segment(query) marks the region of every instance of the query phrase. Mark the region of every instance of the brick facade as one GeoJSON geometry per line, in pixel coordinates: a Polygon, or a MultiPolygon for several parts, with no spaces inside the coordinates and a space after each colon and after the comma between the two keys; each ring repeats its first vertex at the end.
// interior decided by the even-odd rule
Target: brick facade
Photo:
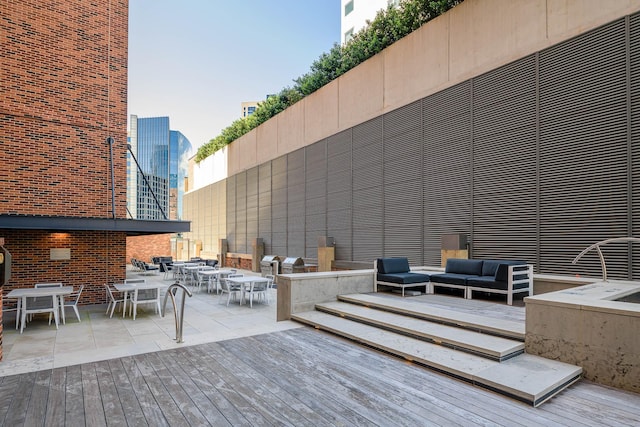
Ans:
{"type": "MultiPolygon", "coordinates": [[[[8,0],[0,3],[0,43],[3,51],[0,63],[0,165],[0,214],[50,216],[109,219],[113,217],[126,219],[127,86],[128,0],[78,0],[70,2],[43,2],[39,0],[8,0]],[[112,184],[109,137],[113,138],[113,162],[114,180],[112,184]],[[112,203],[112,188],[115,188],[115,210],[112,203]]],[[[125,278],[126,258],[126,236],[125,232],[87,231],[54,232],[46,230],[30,230],[0,229],[0,236],[5,238],[5,246],[13,255],[11,281],[3,290],[4,295],[14,288],[31,286],[35,283],[57,281],[73,286],[86,285],[80,304],[104,303],[106,299],[103,284],[125,278]],[[70,260],[50,260],[51,249],[70,249],[70,260]]]]}
{"type": "Polygon", "coordinates": [[[127,237],[126,242],[126,260],[129,264],[132,257],[150,263],[153,256],[172,256],[171,245],[171,234],[160,234],[158,235],[134,236],[127,237]]]}

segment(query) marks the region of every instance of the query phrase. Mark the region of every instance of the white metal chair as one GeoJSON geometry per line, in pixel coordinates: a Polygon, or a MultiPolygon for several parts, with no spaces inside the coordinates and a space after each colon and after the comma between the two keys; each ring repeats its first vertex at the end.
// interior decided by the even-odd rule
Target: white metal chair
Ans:
{"type": "MultiPolygon", "coordinates": [[[[132,312],[134,321],[136,318],[138,305],[145,305],[154,304],[156,307],[156,313],[159,313],[161,309],[160,304],[160,293],[158,288],[146,289],[137,289],[129,292],[130,309],[130,313],[132,312]]],[[[126,279],[124,284],[142,284],[146,283],[146,279],[126,279]]]]}
{"type": "Polygon", "coordinates": [[[275,281],[275,276],[273,275],[265,275],[265,276],[269,281],[267,284],[267,290],[266,294],[267,298],[267,304],[270,304],[271,299],[271,295],[276,288],[274,287],[276,286],[275,281]]]}
{"type": "Polygon", "coordinates": [[[242,286],[240,285],[234,284],[228,281],[229,278],[238,277],[242,277],[242,274],[231,274],[224,278],[220,278],[219,282],[220,284],[220,294],[219,303],[222,299],[222,297],[226,292],[227,296],[227,301],[226,305],[228,306],[232,296],[233,296],[235,301],[236,296],[242,292],[242,286]]]}
{"type": "Polygon", "coordinates": [[[164,274],[163,279],[166,280],[167,280],[168,277],[171,272],[173,278],[177,277],[175,275],[176,273],[173,266],[166,263],[161,263],[161,269],[163,270],[164,274]]]}
{"type": "MultiPolygon", "coordinates": [[[[31,306],[33,307],[39,304],[47,306],[49,303],[48,301],[50,297],[31,297],[31,306]]],[[[53,283],[37,283],[33,286],[36,288],[62,287],[64,285],[60,282],[55,282],[53,283]]],[[[33,313],[28,317],[30,321],[33,313]]],[[[49,319],[49,325],[51,321],[51,313],[49,319]]],[[[61,310],[62,312],[62,304],[60,304],[61,310]]],[[[64,320],[64,313],[62,313],[63,317],[64,320]]]]}
{"type": "Polygon", "coordinates": [[[45,313],[49,313],[49,324],[50,326],[52,315],[55,320],[56,330],[59,324],[57,297],[55,294],[50,297],[24,298],[21,310],[21,322],[20,333],[22,333],[24,329],[27,320],[27,316],[31,317],[34,314],[45,313]]]}
{"type": "Polygon", "coordinates": [[[251,309],[254,298],[254,294],[255,296],[264,298],[265,302],[268,302],[268,298],[267,294],[268,288],[268,282],[251,282],[250,287],[243,290],[243,295],[246,300],[248,294],[248,296],[251,309]]]}
{"type": "MultiPolygon", "coordinates": [[[[85,285],[81,285],[78,291],[73,292],[67,296],[68,299],[64,301],[64,305],[60,308],[63,312],[67,307],[72,307],[74,311],[79,322],[81,321],[78,309],[78,303],[82,292],[85,285]]],[[[66,324],[65,316],[63,316],[63,323],[66,324]]]]}
{"type": "Polygon", "coordinates": [[[113,313],[118,303],[124,303],[124,297],[123,293],[111,288],[109,285],[105,284],[108,300],[108,304],[106,313],[109,313],[109,309],[111,309],[110,318],[113,316],[113,313]],[[119,298],[115,298],[114,293],[120,293],[122,296],[119,298]]]}

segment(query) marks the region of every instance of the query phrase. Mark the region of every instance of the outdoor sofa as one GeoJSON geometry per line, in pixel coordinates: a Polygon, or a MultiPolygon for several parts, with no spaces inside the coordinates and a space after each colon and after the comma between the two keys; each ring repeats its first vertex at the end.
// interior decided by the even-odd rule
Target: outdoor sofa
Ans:
{"type": "Polygon", "coordinates": [[[378,285],[401,288],[403,298],[405,293],[405,288],[421,287],[425,287],[425,293],[430,293],[429,274],[417,273],[411,272],[407,258],[378,258],[374,263],[374,273],[375,277],[374,282],[374,289],[377,293],[378,285]]]}
{"type": "Polygon", "coordinates": [[[466,299],[471,299],[474,291],[489,293],[507,294],[507,305],[512,305],[514,293],[526,292],[528,296],[532,295],[533,277],[533,267],[524,261],[508,260],[448,259],[444,273],[430,274],[431,289],[434,290],[436,286],[463,290],[466,299]]]}

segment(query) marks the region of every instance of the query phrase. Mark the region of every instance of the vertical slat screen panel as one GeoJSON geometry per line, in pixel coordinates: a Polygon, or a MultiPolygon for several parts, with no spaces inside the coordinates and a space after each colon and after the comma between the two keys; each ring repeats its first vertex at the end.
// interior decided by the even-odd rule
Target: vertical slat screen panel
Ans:
{"type": "MultiPolygon", "coordinates": [[[[629,43],[630,57],[630,118],[631,122],[630,131],[631,156],[630,160],[631,174],[631,192],[632,202],[631,206],[632,216],[632,220],[631,237],[640,238],[640,14],[636,14],[630,18],[630,27],[629,31],[630,35],[629,43]]],[[[635,242],[632,246],[631,279],[636,280],[640,280],[640,244],[635,242]]]]}
{"type": "Polygon", "coordinates": [[[383,137],[384,141],[384,187],[384,246],[383,255],[389,257],[396,256],[407,257],[411,265],[421,265],[423,261],[423,236],[422,227],[423,223],[422,148],[422,102],[418,101],[384,115],[383,137]]]}
{"type": "Polygon", "coordinates": [[[424,265],[439,266],[441,261],[441,238],[443,234],[459,233],[469,235],[471,231],[471,144],[472,127],[471,118],[471,85],[468,81],[447,89],[423,99],[424,152],[423,156],[424,182],[424,265]]]}
{"type": "Polygon", "coordinates": [[[305,149],[299,149],[287,155],[287,256],[296,257],[303,257],[305,249],[305,149]]]}
{"type": "Polygon", "coordinates": [[[329,137],[327,141],[327,234],[335,239],[335,260],[352,261],[352,255],[352,158],[351,129],[329,137]]]}
{"type": "Polygon", "coordinates": [[[384,225],[383,210],[383,170],[382,117],[364,123],[353,128],[352,140],[353,154],[352,160],[353,164],[352,178],[353,182],[352,202],[353,228],[353,261],[372,261],[382,255],[384,249],[383,230],[384,225]]]}
{"type": "Polygon", "coordinates": [[[246,191],[247,195],[246,202],[246,215],[247,223],[246,227],[247,233],[247,253],[251,253],[252,251],[254,240],[259,237],[258,232],[258,167],[255,167],[248,170],[246,174],[247,179],[246,186],[247,190],[246,191]]]}
{"type": "MultiPolygon", "coordinates": [[[[570,264],[574,257],[587,246],[603,239],[626,236],[628,232],[628,194],[627,105],[625,27],[623,19],[548,49],[540,53],[540,261],[539,272],[544,273],[575,273],[599,277],[601,273],[597,257],[589,256],[582,259],[577,266],[570,264]]],[[[627,266],[627,251],[607,247],[607,267],[612,278],[626,276],[627,266]]]]}
{"type": "Polygon", "coordinates": [[[272,254],[272,240],[271,207],[272,203],[271,180],[271,162],[260,164],[258,172],[258,235],[263,239],[265,247],[265,254],[272,254]]]}
{"type": "Polygon", "coordinates": [[[246,171],[236,174],[236,239],[235,252],[242,253],[247,253],[247,183],[247,178],[246,171]]]}
{"type": "Polygon", "coordinates": [[[287,257],[287,156],[283,156],[272,161],[272,254],[282,257],[287,257]]]}
{"type": "Polygon", "coordinates": [[[231,252],[237,252],[237,246],[236,235],[237,231],[236,226],[236,176],[233,176],[226,179],[226,228],[227,232],[225,237],[228,243],[228,250],[231,252]]]}
{"type": "Polygon", "coordinates": [[[522,260],[535,265],[537,261],[537,141],[536,56],[529,56],[478,77],[473,82],[474,141],[473,154],[473,257],[483,259],[507,259],[522,260]]]}
{"type": "Polygon", "coordinates": [[[305,257],[317,258],[317,244],[318,236],[322,236],[326,235],[327,173],[327,144],[326,140],[322,140],[306,148],[305,163],[306,161],[305,172],[305,231],[306,235],[305,240],[306,244],[305,257]]]}

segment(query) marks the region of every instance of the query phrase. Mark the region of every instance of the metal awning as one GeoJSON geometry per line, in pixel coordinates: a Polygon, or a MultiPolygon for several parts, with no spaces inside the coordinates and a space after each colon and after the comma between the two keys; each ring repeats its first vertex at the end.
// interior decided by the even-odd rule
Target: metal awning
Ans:
{"type": "Polygon", "coordinates": [[[5,215],[0,215],[0,229],[23,229],[57,231],[104,231],[125,232],[129,235],[142,235],[190,232],[190,221],[164,220],[147,220],[77,217],[25,215],[5,215]]]}

